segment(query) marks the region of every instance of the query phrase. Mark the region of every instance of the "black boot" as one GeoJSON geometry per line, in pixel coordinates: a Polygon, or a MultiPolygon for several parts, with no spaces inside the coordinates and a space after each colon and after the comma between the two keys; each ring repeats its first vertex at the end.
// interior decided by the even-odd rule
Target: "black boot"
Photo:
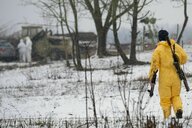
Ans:
{"type": "Polygon", "coordinates": [[[178,109],[176,113],[176,118],[182,118],[182,113],[184,112],[180,109],[178,109]]]}

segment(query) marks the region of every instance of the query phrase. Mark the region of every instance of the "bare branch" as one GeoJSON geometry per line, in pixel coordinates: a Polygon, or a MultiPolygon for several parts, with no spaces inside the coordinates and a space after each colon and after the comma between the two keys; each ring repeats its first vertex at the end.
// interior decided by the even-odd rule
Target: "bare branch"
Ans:
{"type": "Polygon", "coordinates": [[[141,12],[143,8],[153,2],[153,0],[147,1],[148,0],[144,0],[144,2],[139,6],[137,7],[139,8],[138,11],[139,12],[141,12]]]}

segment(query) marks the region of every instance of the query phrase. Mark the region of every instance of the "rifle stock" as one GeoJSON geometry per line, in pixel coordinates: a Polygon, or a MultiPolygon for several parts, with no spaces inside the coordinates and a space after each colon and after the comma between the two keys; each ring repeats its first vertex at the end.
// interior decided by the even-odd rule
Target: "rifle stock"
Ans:
{"type": "Polygon", "coordinates": [[[156,81],[157,74],[158,70],[156,71],[155,71],[151,80],[151,89],[149,91],[148,89],[149,95],[151,98],[153,95],[155,85],[156,81]]]}
{"type": "Polygon", "coordinates": [[[185,88],[187,92],[190,91],[190,88],[189,88],[187,80],[185,75],[183,71],[182,69],[183,74],[184,74],[183,81],[185,88]]]}

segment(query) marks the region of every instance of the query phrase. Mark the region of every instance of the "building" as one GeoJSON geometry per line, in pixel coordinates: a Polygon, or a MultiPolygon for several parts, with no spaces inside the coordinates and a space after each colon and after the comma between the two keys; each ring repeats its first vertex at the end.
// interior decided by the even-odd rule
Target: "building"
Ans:
{"type": "MultiPolygon", "coordinates": [[[[84,45],[91,47],[96,47],[97,41],[97,35],[95,33],[91,32],[79,32],[78,35],[79,45],[82,46],[86,46],[84,45]]],[[[64,34],[65,37],[70,37],[74,38],[75,37],[75,33],[71,33],[71,35],[69,34],[64,34]]],[[[62,36],[62,34],[57,34],[54,36],[62,36]]]]}
{"type": "MultiPolygon", "coordinates": [[[[79,44],[81,55],[81,57],[84,57],[87,51],[88,50],[90,56],[95,54],[96,53],[97,41],[97,35],[95,33],[91,32],[79,32],[78,35],[79,44]],[[86,49],[87,47],[87,50],[86,49]]],[[[74,38],[75,37],[75,33],[70,33],[72,34],[65,34],[64,37],[74,38]]],[[[62,34],[57,34],[54,36],[62,36],[62,34]]]]}
{"type": "MultiPolygon", "coordinates": [[[[64,41],[63,39],[63,35],[61,34],[56,34],[54,35],[50,34],[49,35],[50,31],[46,31],[42,30],[32,38],[33,46],[33,50],[32,54],[34,59],[37,60],[39,57],[39,59],[49,57],[52,59],[57,60],[62,58],[66,58],[66,57],[65,53],[67,53],[69,58],[72,57],[73,53],[73,43],[71,38],[68,33],[64,35],[64,41]]],[[[97,36],[93,33],[89,32],[88,33],[84,32],[80,32],[79,35],[79,41],[81,57],[84,57],[87,52],[86,50],[86,46],[88,48],[90,56],[96,53],[97,36]]],[[[73,32],[70,36],[74,36],[73,32]]]]}
{"type": "Polygon", "coordinates": [[[31,38],[32,38],[41,31],[43,30],[43,27],[42,26],[34,25],[29,25],[27,26],[22,26],[22,37],[29,36],[31,38]]]}

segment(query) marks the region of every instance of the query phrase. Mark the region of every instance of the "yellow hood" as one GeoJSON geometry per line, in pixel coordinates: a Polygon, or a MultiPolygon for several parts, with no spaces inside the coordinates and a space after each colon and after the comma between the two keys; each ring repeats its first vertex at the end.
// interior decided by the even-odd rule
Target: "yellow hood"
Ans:
{"type": "MultiPolygon", "coordinates": [[[[166,47],[171,47],[169,46],[167,41],[161,41],[157,43],[159,44],[156,46],[158,46],[162,45],[166,47]]],[[[171,39],[170,40],[171,46],[174,46],[172,45],[176,44],[175,40],[171,39]]]]}

